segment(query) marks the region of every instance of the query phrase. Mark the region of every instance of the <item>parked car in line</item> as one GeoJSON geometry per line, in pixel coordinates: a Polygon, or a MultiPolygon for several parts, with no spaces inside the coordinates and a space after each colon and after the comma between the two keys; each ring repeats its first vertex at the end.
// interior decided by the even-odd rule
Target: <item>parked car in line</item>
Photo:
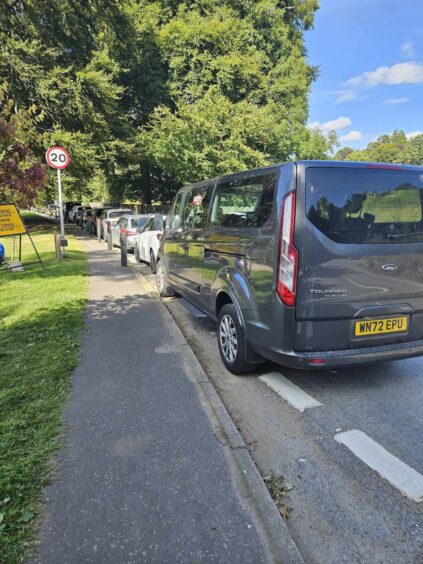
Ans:
{"type": "Polygon", "coordinates": [[[138,230],[142,228],[147,220],[148,216],[147,214],[140,215],[130,214],[125,214],[120,217],[112,228],[111,230],[112,236],[112,245],[120,247],[122,246],[122,238],[125,237],[128,251],[132,251],[135,245],[135,241],[138,234],[138,230]]]}
{"type": "Polygon", "coordinates": [[[83,215],[84,211],[93,209],[89,206],[85,207],[86,206],[80,206],[74,211],[73,215],[73,219],[74,223],[75,224],[81,227],[82,227],[83,215]]]}
{"type": "Polygon", "coordinates": [[[71,217],[70,215],[73,208],[79,205],[81,205],[81,202],[75,202],[69,201],[64,203],[64,217],[65,221],[72,221],[71,217]]]}
{"type": "Polygon", "coordinates": [[[162,297],[177,291],[218,322],[218,344],[223,363],[234,373],[246,372],[264,358],[296,368],[328,368],[354,365],[381,360],[406,358],[423,355],[423,167],[387,164],[316,161],[303,161],[235,174],[185,187],[177,195],[167,221],[157,265],[157,287],[162,297]]]}
{"type": "Polygon", "coordinates": [[[106,243],[107,239],[107,227],[108,223],[112,227],[123,214],[130,215],[134,215],[134,212],[132,210],[125,208],[107,208],[109,209],[104,209],[100,216],[101,228],[101,237],[106,243]]]}
{"type": "Polygon", "coordinates": [[[74,205],[70,210],[69,215],[69,221],[72,221],[70,222],[75,223],[75,215],[78,210],[82,209],[82,205],[80,204],[76,204],[78,205],[74,205]]]}
{"type": "Polygon", "coordinates": [[[134,253],[135,259],[139,262],[143,261],[149,263],[152,274],[156,272],[156,265],[157,257],[163,232],[165,218],[162,214],[159,213],[155,214],[150,214],[144,226],[135,239],[134,253]]]}
{"type": "Polygon", "coordinates": [[[111,209],[111,205],[107,207],[95,208],[92,210],[92,214],[89,216],[87,221],[88,225],[88,230],[91,235],[96,235],[97,233],[97,219],[101,220],[100,219],[101,214],[104,210],[109,209],[111,209]]]}
{"type": "Polygon", "coordinates": [[[48,207],[48,214],[51,216],[55,218],[59,218],[60,212],[60,206],[56,204],[49,204],[48,207]]]}
{"type": "Polygon", "coordinates": [[[93,213],[93,209],[89,207],[87,208],[83,208],[79,221],[79,223],[82,229],[88,231],[89,227],[90,219],[93,213]]]}

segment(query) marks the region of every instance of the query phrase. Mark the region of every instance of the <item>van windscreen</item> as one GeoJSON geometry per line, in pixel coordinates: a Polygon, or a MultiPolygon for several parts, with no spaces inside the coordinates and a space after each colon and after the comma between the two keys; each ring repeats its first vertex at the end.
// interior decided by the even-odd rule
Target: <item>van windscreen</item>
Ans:
{"type": "Polygon", "coordinates": [[[326,236],[337,243],[352,244],[423,242],[423,215],[422,210],[423,188],[423,172],[391,169],[311,167],[306,170],[306,212],[308,220],[326,236]]]}

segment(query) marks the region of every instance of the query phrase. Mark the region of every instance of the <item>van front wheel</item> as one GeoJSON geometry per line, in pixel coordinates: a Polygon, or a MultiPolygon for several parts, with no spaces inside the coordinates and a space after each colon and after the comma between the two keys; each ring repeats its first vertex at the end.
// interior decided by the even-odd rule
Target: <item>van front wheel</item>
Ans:
{"type": "Polygon", "coordinates": [[[239,374],[251,372],[257,365],[246,362],[246,337],[245,332],[239,320],[236,308],[231,302],[223,306],[219,312],[218,321],[218,345],[220,354],[223,362],[230,372],[235,374],[239,374]]]}
{"type": "Polygon", "coordinates": [[[170,297],[175,295],[174,290],[168,285],[166,272],[162,259],[157,263],[156,272],[156,284],[159,295],[163,297],[170,297]]]}

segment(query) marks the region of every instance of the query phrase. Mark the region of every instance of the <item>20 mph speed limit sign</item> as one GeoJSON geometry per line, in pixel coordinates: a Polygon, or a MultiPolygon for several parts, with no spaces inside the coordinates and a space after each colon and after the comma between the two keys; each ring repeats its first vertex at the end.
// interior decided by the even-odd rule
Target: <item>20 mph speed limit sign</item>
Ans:
{"type": "Polygon", "coordinates": [[[70,161],[70,156],[68,152],[62,147],[58,146],[54,146],[49,148],[46,153],[46,160],[49,166],[58,169],[65,169],[69,165],[70,161]]]}
{"type": "Polygon", "coordinates": [[[48,149],[46,153],[46,160],[49,166],[57,170],[58,191],[59,199],[60,226],[61,236],[61,242],[64,246],[65,241],[64,222],[62,198],[61,170],[67,168],[70,162],[70,156],[68,152],[62,147],[58,146],[53,146],[48,149]]]}

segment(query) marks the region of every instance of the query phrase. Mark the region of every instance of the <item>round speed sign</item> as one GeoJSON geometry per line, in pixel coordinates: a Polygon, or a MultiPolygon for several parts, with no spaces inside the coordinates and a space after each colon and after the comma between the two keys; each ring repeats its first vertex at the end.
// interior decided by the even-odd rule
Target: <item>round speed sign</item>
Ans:
{"type": "Polygon", "coordinates": [[[46,153],[46,160],[49,166],[58,169],[65,169],[69,165],[70,161],[70,156],[68,152],[62,147],[58,146],[54,146],[49,148],[46,153]]]}

